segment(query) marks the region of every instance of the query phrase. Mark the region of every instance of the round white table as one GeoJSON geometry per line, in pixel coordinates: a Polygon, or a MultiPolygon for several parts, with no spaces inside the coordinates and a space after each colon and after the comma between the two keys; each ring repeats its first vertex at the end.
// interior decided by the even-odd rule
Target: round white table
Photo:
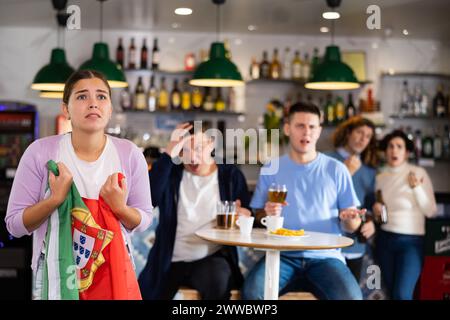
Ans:
{"type": "Polygon", "coordinates": [[[278,296],[280,261],[280,251],[299,250],[320,250],[340,248],[351,246],[354,242],[350,238],[333,234],[305,231],[305,236],[297,239],[282,239],[269,237],[267,233],[266,229],[253,229],[251,236],[243,236],[238,229],[225,230],[214,228],[208,228],[197,231],[195,234],[205,240],[215,243],[225,245],[249,247],[265,251],[265,279],[264,300],[277,300],[278,296]]]}

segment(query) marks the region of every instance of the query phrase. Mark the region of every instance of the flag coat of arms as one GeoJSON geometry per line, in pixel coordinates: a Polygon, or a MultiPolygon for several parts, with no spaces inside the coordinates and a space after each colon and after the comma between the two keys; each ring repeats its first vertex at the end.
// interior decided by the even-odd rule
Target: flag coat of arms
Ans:
{"type": "MultiPolygon", "coordinates": [[[[50,217],[45,242],[45,261],[43,273],[43,282],[42,299],[62,300],[93,299],[142,299],[130,257],[126,251],[125,243],[122,237],[120,223],[109,207],[102,198],[97,199],[82,199],[74,183],[73,183],[64,201],[50,217]]],[[[59,174],[57,164],[51,160],[47,164],[48,169],[56,175],[59,174]]],[[[119,172],[119,182],[124,177],[119,172]]],[[[46,197],[51,193],[48,186],[46,197]]]]}

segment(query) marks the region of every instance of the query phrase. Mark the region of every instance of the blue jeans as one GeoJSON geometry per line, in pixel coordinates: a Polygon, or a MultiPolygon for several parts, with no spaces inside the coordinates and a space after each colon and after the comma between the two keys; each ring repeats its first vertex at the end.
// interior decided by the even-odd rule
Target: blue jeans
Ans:
{"type": "MultiPolygon", "coordinates": [[[[279,291],[281,295],[289,291],[303,289],[311,292],[320,299],[329,300],[362,300],[362,294],[357,282],[348,267],[341,261],[335,258],[319,259],[286,257],[281,255],[280,262],[280,268],[279,291]]],[[[263,257],[252,269],[245,280],[241,291],[243,299],[254,300],[262,300],[264,296],[265,262],[263,257]]]]}
{"type": "Polygon", "coordinates": [[[381,274],[391,299],[398,300],[412,300],[415,287],[421,273],[423,261],[423,236],[397,234],[380,230],[377,236],[376,249],[377,257],[380,264],[381,274]]]}

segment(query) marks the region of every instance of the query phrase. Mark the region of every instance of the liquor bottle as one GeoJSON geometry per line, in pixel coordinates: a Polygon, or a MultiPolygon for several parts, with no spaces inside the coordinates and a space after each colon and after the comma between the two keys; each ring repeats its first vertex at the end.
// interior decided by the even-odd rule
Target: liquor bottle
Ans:
{"type": "Polygon", "coordinates": [[[121,89],[120,98],[120,105],[123,111],[129,110],[132,108],[131,95],[128,87],[125,87],[122,91],[121,89]]]}
{"type": "Polygon", "coordinates": [[[336,123],[338,123],[342,122],[345,118],[345,107],[343,101],[341,97],[337,97],[336,102],[335,108],[336,112],[335,116],[336,118],[336,123]]]}
{"type": "Polygon", "coordinates": [[[161,84],[158,97],[158,109],[165,110],[167,111],[169,106],[169,94],[166,88],[165,79],[165,77],[162,77],[161,80],[161,84]]]}
{"type": "Polygon", "coordinates": [[[215,101],[214,108],[217,112],[220,112],[225,110],[226,106],[225,102],[222,96],[222,92],[220,87],[218,88],[217,89],[217,96],[215,101]]]}
{"type": "Polygon", "coordinates": [[[310,73],[311,67],[308,53],[305,53],[304,58],[304,59],[302,62],[301,75],[301,79],[304,81],[308,81],[310,77],[310,73]]]}
{"type": "Polygon", "coordinates": [[[191,108],[191,93],[190,93],[188,80],[187,77],[184,81],[182,93],[181,98],[181,108],[184,110],[190,110],[191,108]]]}
{"type": "Polygon", "coordinates": [[[443,158],[447,160],[450,160],[450,134],[449,125],[445,125],[444,130],[442,146],[443,150],[443,158]]]}
{"type": "Polygon", "coordinates": [[[172,92],[171,93],[170,97],[171,109],[173,110],[177,110],[181,108],[181,95],[180,91],[178,87],[178,80],[176,79],[174,79],[172,92]]]}
{"type": "Polygon", "coordinates": [[[137,64],[136,63],[136,50],[134,42],[134,38],[131,38],[131,41],[128,54],[129,54],[128,68],[131,69],[135,69],[137,64]]]}
{"type": "Polygon", "coordinates": [[[153,43],[152,56],[152,70],[158,70],[160,61],[160,53],[158,45],[158,40],[159,39],[155,38],[153,43]]]}
{"type": "MultiPolygon", "coordinates": [[[[405,133],[408,139],[414,144],[414,135],[410,126],[406,126],[405,133]]],[[[416,156],[415,152],[410,152],[409,155],[408,159],[411,161],[414,161],[416,156]]]]}
{"type": "Polygon", "coordinates": [[[376,192],[375,199],[376,197],[376,202],[380,203],[382,206],[381,215],[379,218],[379,222],[383,224],[386,224],[388,221],[388,213],[387,208],[384,201],[381,190],[377,190],[376,192]]]}
{"type": "Polygon", "coordinates": [[[119,38],[118,43],[118,45],[116,49],[116,62],[119,66],[120,64],[121,69],[124,69],[124,50],[122,42],[122,38],[119,38]]]}
{"type": "Polygon", "coordinates": [[[441,137],[435,127],[435,133],[433,141],[433,155],[435,159],[442,159],[443,155],[443,150],[442,137],[441,137]]]}
{"type": "Polygon", "coordinates": [[[346,114],[345,118],[348,119],[356,115],[356,109],[353,102],[353,97],[352,93],[349,93],[348,96],[348,102],[346,108],[346,114]]]}
{"type": "Polygon", "coordinates": [[[310,78],[312,78],[313,77],[318,65],[320,64],[320,61],[319,52],[318,48],[314,48],[312,61],[311,62],[310,78]]]}
{"type": "Polygon", "coordinates": [[[410,115],[411,109],[411,95],[408,87],[408,83],[405,79],[405,81],[403,81],[403,86],[401,94],[400,111],[400,115],[403,116],[410,115]]]}
{"type": "Polygon", "coordinates": [[[272,62],[270,66],[270,77],[273,79],[279,79],[281,76],[281,65],[278,56],[278,49],[275,48],[274,51],[273,58],[272,62]]]}
{"type": "Polygon", "coordinates": [[[416,130],[415,132],[414,141],[415,157],[416,161],[419,161],[420,157],[421,159],[422,151],[422,141],[421,130],[416,130]]]}
{"type": "MultiPolygon", "coordinates": [[[[324,105],[324,99],[323,97],[319,97],[319,104],[318,104],[320,107],[320,124],[322,125],[326,123],[326,114],[325,116],[326,108],[326,101],[324,105]]],[[[312,103],[312,99],[311,95],[308,95],[308,96],[310,103],[312,103]]]]}
{"type": "Polygon", "coordinates": [[[213,98],[211,92],[212,89],[208,87],[206,87],[205,90],[205,94],[203,104],[203,109],[206,111],[213,111],[214,109],[214,103],[213,98]]]}
{"type": "Polygon", "coordinates": [[[430,103],[428,94],[424,88],[423,84],[421,84],[420,91],[421,91],[420,106],[420,114],[424,116],[427,116],[429,113],[429,103],[430,103]]]}
{"type": "Polygon", "coordinates": [[[430,132],[426,132],[422,140],[422,157],[425,158],[433,158],[433,139],[429,133],[430,132]]]}
{"type": "Polygon", "coordinates": [[[329,94],[327,95],[325,111],[326,123],[329,125],[334,125],[335,123],[336,116],[335,115],[335,108],[332,102],[332,98],[331,94],[329,94]]]}
{"type": "Polygon", "coordinates": [[[150,78],[150,83],[149,88],[147,94],[147,101],[148,109],[150,112],[154,112],[156,110],[157,106],[157,101],[158,93],[156,88],[154,84],[154,76],[153,74],[150,78]]]}
{"type": "Polygon", "coordinates": [[[141,49],[141,53],[140,68],[143,69],[147,69],[148,63],[148,52],[146,44],[146,40],[144,37],[143,42],[143,44],[141,49]]]}
{"type": "Polygon", "coordinates": [[[142,76],[139,76],[137,85],[135,90],[134,103],[134,108],[137,110],[145,110],[146,108],[146,97],[144,88],[142,80],[142,76]]]}
{"type": "Polygon", "coordinates": [[[264,79],[269,79],[270,77],[270,65],[268,61],[268,56],[267,51],[263,51],[263,59],[260,64],[260,77],[264,79]]]}
{"type": "Polygon", "coordinates": [[[292,61],[292,66],[291,78],[295,80],[300,80],[301,78],[302,73],[301,69],[302,67],[302,62],[300,58],[300,53],[297,49],[297,51],[295,51],[294,59],[292,61]]]}
{"type": "Polygon", "coordinates": [[[368,88],[367,92],[366,109],[367,112],[372,112],[377,111],[376,108],[375,102],[373,98],[373,92],[372,88],[368,88]]]}
{"type": "Polygon", "coordinates": [[[447,110],[445,103],[445,98],[443,93],[443,89],[442,85],[438,85],[437,92],[433,100],[433,104],[434,116],[439,117],[445,117],[447,110]]]}
{"type": "Polygon", "coordinates": [[[284,53],[282,61],[282,77],[280,78],[289,79],[290,79],[291,75],[291,65],[290,52],[290,48],[288,47],[286,47],[284,53]]]}
{"type": "Polygon", "coordinates": [[[413,115],[416,116],[420,116],[421,114],[421,101],[422,97],[420,87],[417,85],[416,85],[414,90],[413,101],[413,115]]]}
{"type": "Polygon", "coordinates": [[[200,90],[196,85],[193,89],[192,96],[192,105],[193,109],[198,110],[199,110],[202,108],[203,100],[202,94],[200,90]]]}
{"type": "Polygon", "coordinates": [[[260,70],[258,62],[257,62],[255,57],[252,57],[252,59],[250,67],[250,71],[249,76],[250,74],[250,79],[258,79],[260,76],[260,70]]]}

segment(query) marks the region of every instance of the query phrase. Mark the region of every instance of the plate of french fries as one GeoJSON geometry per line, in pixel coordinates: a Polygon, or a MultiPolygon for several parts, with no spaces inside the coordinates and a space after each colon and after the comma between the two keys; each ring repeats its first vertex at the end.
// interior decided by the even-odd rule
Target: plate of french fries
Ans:
{"type": "Polygon", "coordinates": [[[288,240],[295,240],[307,237],[310,236],[302,229],[294,230],[292,229],[280,228],[273,231],[268,231],[267,234],[270,238],[288,240]]]}

